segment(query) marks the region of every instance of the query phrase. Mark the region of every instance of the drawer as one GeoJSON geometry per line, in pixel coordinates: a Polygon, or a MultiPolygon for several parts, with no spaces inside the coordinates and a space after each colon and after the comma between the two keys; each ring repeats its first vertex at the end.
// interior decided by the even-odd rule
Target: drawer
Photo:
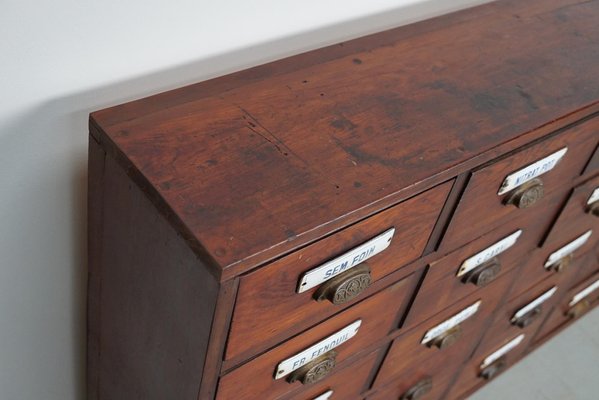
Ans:
{"type": "Polygon", "coordinates": [[[599,144],[595,149],[594,153],[586,167],[584,173],[587,174],[593,174],[597,172],[599,172],[599,144]]]}
{"type": "Polygon", "coordinates": [[[520,218],[531,211],[531,207],[538,208],[546,207],[548,194],[559,192],[566,193],[571,186],[572,179],[580,175],[597,143],[597,121],[591,120],[575,126],[509,155],[492,162],[472,172],[441,245],[442,249],[453,249],[473,238],[477,237],[512,218],[520,218]]]}
{"type": "Polygon", "coordinates": [[[524,332],[510,336],[506,336],[494,345],[485,347],[480,353],[478,352],[463,366],[446,399],[462,399],[466,397],[475,390],[500,374],[522,358],[525,354],[532,339],[528,332],[524,332]]]}
{"type": "Polygon", "coordinates": [[[592,253],[592,249],[589,244],[590,240],[596,233],[586,234],[584,230],[569,238],[566,242],[556,245],[550,246],[546,246],[531,255],[530,259],[522,266],[519,277],[514,284],[510,296],[511,297],[527,291],[530,287],[552,275],[557,275],[559,280],[564,283],[567,288],[570,282],[574,283],[577,277],[581,279],[588,275],[592,270],[592,266],[588,265],[587,253],[592,253]],[[588,237],[587,241],[583,243],[584,237],[588,237]]]}
{"type": "Polygon", "coordinates": [[[521,219],[512,220],[491,232],[475,240],[435,262],[430,263],[417,297],[406,320],[406,326],[412,326],[427,318],[456,301],[484,287],[494,279],[508,273],[523,262],[543,238],[551,221],[547,217],[561,205],[559,201],[554,201],[552,210],[538,209],[521,219]]]}
{"type": "MultiPolygon", "coordinates": [[[[548,246],[559,244],[565,238],[570,238],[574,237],[581,232],[592,230],[599,233],[599,177],[596,177],[575,188],[552,228],[545,242],[548,246]]],[[[589,241],[590,247],[599,240],[599,235],[595,234],[589,241]]]]}
{"type": "Polygon", "coordinates": [[[362,398],[360,394],[367,390],[371,380],[374,375],[376,366],[381,357],[381,351],[377,350],[342,369],[333,373],[325,382],[319,382],[298,394],[285,395],[279,400],[357,400],[362,398]]]}
{"type": "Polygon", "coordinates": [[[389,384],[386,387],[378,389],[375,393],[368,397],[367,400],[404,400],[415,399],[430,400],[441,399],[449,387],[459,368],[461,360],[448,364],[437,363],[434,359],[429,359],[428,362],[414,366],[402,375],[396,378],[389,384]]]}
{"type": "MultiPolygon", "coordinates": [[[[376,288],[368,288],[368,278],[374,287],[376,281],[421,256],[453,182],[447,182],[328,237],[280,259],[241,278],[226,350],[226,360],[235,358],[241,361],[327,318],[372,293],[376,288]],[[336,286],[341,294],[334,303],[325,296],[319,296],[328,284],[334,284],[329,293],[334,295],[336,286]],[[376,242],[378,236],[395,228],[391,242],[376,242]],[[370,269],[369,278],[352,275],[362,267],[370,269]],[[310,284],[302,288],[301,284],[309,280],[310,284]],[[305,289],[319,281],[324,283],[305,289]]],[[[406,289],[406,297],[413,294],[406,289]]]]}
{"type": "MultiPolygon", "coordinates": [[[[581,316],[594,307],[599,303],[599,272],[598,272],[568,291],[557,306],[553,310],[542,326],[535,338],[534,337],[535,344],[545,339],[567,324],[581,316]]],[[[596,259],[596,268],[599,268],[599,264],[596,259]]]]}
{"type": "Polygon", "coordinates": [[[405,312],[409,299],[405,292],[411,292],[414,284],[411,277],[398,282],[365,300],[285,342],[224,375],[220,381],[216,399],[223,400],[246,398],[273,399],[301,388],[309,388],[310,382],[302,383],[303,375],[314,378],[322,377],[321,383],[328,383],[328,378],[323,373],[334,371],[336,367],[342,367],[344,361],[357,355],[384,338],[397,327],[400,316],[405,312]],[[297,376],[302,372],[306,373],[306,369],[317,369],[321,374],[308,373],[297,376]],[[337,356],[332,360],[333,351],[337,356]],[[359,323],[358,332],[354,330],[359,323]],[[239,385],[239,381],[247,384],[239,385]]]}
{"type": "Polygon", "coordinates": [[[509,286],[508,276],[504,276],[491,283],[484,290],[467,297],[444,310],[418,326],[403,334],[394,340],[391,347],[375,380],[374,388],[381,387],[418,366],[437,364],[452,364],[470,355],[490,318],[509,286]]]}
{"type": "Polygon", "coordinates": [[[532,338],[554,306],[559,300],[561,296],[565,291],[560,284],[557,276],[553,276],[545,280],[539,284],[531,288],[525,293],[511,300],[498,309],[495,314],[494,320],[483,337],[480,344],[475,353],[479,357],[489,352],[490,349],[498,347],[501,342],[507,338],[514,337],[520,334],[525,333],[527,337],[532,338]]]}

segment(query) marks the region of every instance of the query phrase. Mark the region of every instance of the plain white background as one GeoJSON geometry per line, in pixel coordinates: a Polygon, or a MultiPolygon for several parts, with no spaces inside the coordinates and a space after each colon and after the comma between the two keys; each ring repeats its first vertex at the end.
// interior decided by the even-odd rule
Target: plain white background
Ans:
{"type": "Polygon", "coordinates": [[[300,52],[484,2],[480,0],[306,0],[299,1],[269,0],[170,1],[144,0],[115,1],[57,0],[51,1],[3,0],[0,14],[0,222],[0,400],[67,400],[84,398],[85,377],[86,196],[87,116],[90,111],[241,69],[300,52]]]}

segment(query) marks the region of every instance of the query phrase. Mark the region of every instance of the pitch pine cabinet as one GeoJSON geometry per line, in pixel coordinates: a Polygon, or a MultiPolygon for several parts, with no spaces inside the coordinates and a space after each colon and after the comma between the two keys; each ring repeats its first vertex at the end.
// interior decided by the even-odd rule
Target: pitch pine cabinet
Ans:
{"type": "Polygon", "coordinates": [[[298,400],[459,399],[467,396],[589,311],[599,299],[599,1],[563,0],[499,1],[328,47],[92,113],[90,118],[89,197],[88,395],[90,400],[169,399],[183,400],[280,399],[298,400]]]}

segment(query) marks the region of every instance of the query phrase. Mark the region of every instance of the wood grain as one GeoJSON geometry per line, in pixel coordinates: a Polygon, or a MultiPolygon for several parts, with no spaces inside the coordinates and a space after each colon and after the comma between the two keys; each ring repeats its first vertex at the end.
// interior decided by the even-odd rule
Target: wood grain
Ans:
{"type": "Polygon", "coordinates": [[[536,208],[550,208],[549,199],[550,194],[567,193],[570,189],[570,182],[580,175],[599,139],[597,132],[599,128],[599,120],[592,119],[525,148],[519,149],[513,154],[504,156],[473,172],[441,245],[441,249],[452,249],[464,242],[468,238],[475,237],[512,218],[521,218],[536,208]],[[513,205],[504,203],[511,192],[498,196],[498,191],[506,176],[527,166],[565,147],[569,149],[560,162],[551,170],[539,176],[544,185],[545,197],[529,208],[520,209],[513,205]]]}
{"type": "Polygon", "coordinates": [[[92,140],[89,177],[94,210],[90,215],[90,255],[88,326],[89,364],[89,397],[93,399],[164,399],[169,398],[197,400],[201,380],[218,289],[218,283],[163,217],[156,213],[152,205],[141,191],[131,183],[124,170],[110,157],[103,157],[96,142],[92,140]],[[97,224],[98,213],[101,214],[101,223],[97,224]]]}
{"type": "Polygon", "coordinates": [[[563,244],[565,240],[576,238],[588,230],[592,230],[593,233],[581,251],[593,247],[599,240],[599,217],[593,215],[587,212],[588,208],[587,202],[594,190],[599,188],[599,176],[585,182],[574,189],[565,206],[551,230],[544,244],[547,247],[555,247],[563,244]]]}
{"type": "Polygon", "coordinates": [[[384,386],[399,376],[418,366],[424,365],[445,364],[458,365],[466,359],[474,349],[490,320],[494,310],[504,301],[503,296],[509,288],[512,282],[510,275],[505,275],[490,283],[483,291],[472,294],[450,306],[422,323],[399,336],[393,343],[376,378],[374,388],[384,386]],[[478,311],[472,316],[461,323],[463,335],[450,347],[441,350],[434,347],[428,347],[420,342],[427,331],[452,317],[461,311],[481,299],[478,311]]]}
{"type": "Polygon", "coordinates": [[[280,63],[282,71],[268,76],[267,71],[277,71],[277,62],[254,72],[209,84],[205,95],[202,85],[195,85],[165,96],[141,100],[131,107],[111,109],[91,115],[107,147],[142,181],[150,194],[172,212],[173,219],[213,264],[218,279],[227,279],[328,234],[430,186],[438,174],[460,173],[454,169],[502,146],[512,146],[522,137],[530,141],[548,123],[578,112],[589,114],[597,102],[599,53],[597,46],[599,2],[541,0],[533,2],[504,1],[482,7],[477,11],[435,21],[369,38],[372,48],[352,47],[356,51],[325,56],[325,52],[314,53],[297,69],[289,59],[280,63]],[[134,108],[129,116],[123,110],[134,108]]]}
{"type": "Polygon", "coordinates": [[[353,363],[333,374],[323,382],[318,383],[308,388],[301,388],[299,392],[295,392],[288,396],[281,397],[281,400],[307,400],[315,398],[329,390],[333,391],[331,400],[339,399],[348,400],[362,400],[361,394],[366,390],[370,383],[371,376],[380,359],[380,351],[378,350],[353,363]]]}
{"type": "MultiPolygon", "coordinates": [[[[296,291],[299,279],[302,274],[394,227],[396,231],[389,247],[381,253],[366,261],[370,267],[373,283],[421,256],[451,186],[451,182],[441,185],[335,234],[278,260],[263,268],[242,277],[227,346],[225,358],[231,359],[249,351],[257,352],[265,349],[265,346],[301,331],[309,326],[334,314],[371,294],[374,288],[368,289],[351,302],[336,306],[328,301],[317,302],[313,297],[317,287],[299,294],[296,291]]],[[[406,292],[406,296],[412,295],[406,292]]]]}
{"type": "Polygon", "coordinates": [[[244,398],[249,398],[271,399],[292,391],[303,385],[299,382],[289,383],[283,378],[277,380],[273,378],[276,366],[282,361],[298,353],[359,319],[363,320],[362,324],[356,336],[336,348],[338,367],[342,366],[344,361],[364,350],[371,343],[383,338],[388,334],[397,329],[400,316],[404,314],[409,301],[405,296],[405,292],[412,293],[416,282],[405,279],[397,283],[295,337],[226,374],[221,378],[217,395],[217,400],[224,400],[244,398]],[[239,382],[246,382],[246,385],[240,385],[239,382]]]}
{"type": "Polygon", "coordinates": [[[552,196],[545,208],[533,210],[522,218],[512,220],[491,232],[465,245],[459,249],[442,258],[432,262],[427,270],[424,281],[406,322],[406,326],[412,326],[428,318],[448,305],[474,292],[486,289],[470,283],[464,283],[461,277],[456,276],[460,265],[467,259],[489,247],[518,230],[523,231],[514,245],[496,257],[502,266],[499,276],[509,273],[521,265],[537,247],[544,237],[563,202],[562,196],[552,196]]]}

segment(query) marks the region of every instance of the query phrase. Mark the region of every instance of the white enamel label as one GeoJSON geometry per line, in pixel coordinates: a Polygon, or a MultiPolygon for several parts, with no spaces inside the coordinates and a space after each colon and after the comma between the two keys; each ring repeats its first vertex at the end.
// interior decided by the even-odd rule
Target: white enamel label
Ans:
{"type": "Polygon", "coordinates": [[[361,320],[358,320],[341,330],[326,338],[297,354],[283,361],[278,364],[275,373],[275,379],[279,379],[287,375],[320,356],[344,343],[356,335],[361,324],[361,320]]]}
{"type": "Polygon", "coordinates": [[[596,202],[599,201],[599,187],[595,189],[594,190],[591,195],[587,201],[587,205],[591,205],[591,204],[596,202]]]}
{"type": "Polygon", "coordinates": [[[392,228],[383,233],[342,255],[324,264],[305,273],[300,279],[297,289],[297,293],[301,293],[314,287],[356,266],[386,249],[390,244],[396,229],[392,228]]]}
{"type": "Polygon", "coordinates": [[[463,275],[496,256],[513,246],[517,241],[523,230],[518,230],[484,250],[465,260],[461,265],[457,273],[458,278],[463,275]]]}
{"type": "Polygon", "coordinates": [[[331,390],[328,391],[314,398],[313,400],[327,400],[332,396],[334,392],[331,390]]]}
{"type": "Polygon", "coordinates": [[[540,305],[551,297],[557,291],[557,286],[553,287],[534,300],[522,308],[517,311],[513,316],[511,320],[512,324],[514,322],[531,311],[536,307],[540,305]]]}
{"type": "Polygon", "coordinates": [[[527,182],[553,169],[567,152],[567,147],[566,147],[542,159],[537,161],[522,169],[507,176],[500,187],[497,194],[502,195],[527,182]]]}
{"type": "Polygon", "coordinates": [[[576,304],[582,300],[587,296],[596,290],[599,289],[599,280],[597,280],[589,286],[580,292],[573,296],[572,300],[570,301],[569,306],[571,307],[576,304]]]}
{"type": "Polygon", "coordinates": [[[520,334],[520,335],[513,339],[496,351],[485,358],[482,363],[480,367],[481,370],[492,364],[501,357],[503,356],[519,345],[521,343],[525,336],[524,334],[520,334]]]}
{"type": "Polygon", "coordinates": [[[551,254],[548,258],[544,265],[545,268],[549,268],[563,258],[571,254],[578,249],[584,245],[592,234],[592,230],[590,230],[585,233],[573,241],[551,254]]]}
{"type": "Polygon", "coordinates": [[[459,324],[474,315],[478,310],[481,302],[480,300],[468,307],[463,310],[449,319],[434,327],[428,330],[424,336],[421,342],[422,344],[426,344],[435,338],[459,324]]]}

